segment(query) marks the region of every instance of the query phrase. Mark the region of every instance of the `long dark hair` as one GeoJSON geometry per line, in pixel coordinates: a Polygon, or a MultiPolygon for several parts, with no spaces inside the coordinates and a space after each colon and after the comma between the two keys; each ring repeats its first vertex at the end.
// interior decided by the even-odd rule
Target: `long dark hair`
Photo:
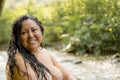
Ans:
{"type": "MultiPolygon", "coordinates": [[[[11,38],[9,43],[8,52],[7,50],[8,56],[8,63],[10,72],[10,76],[12,80],[14,80],[13,77],[14,72],[13,69],[14,66],[17,66],[19,72],[19,66],[16,65],[15,55],[17,50],[19,51],[19,52],[23,57],[25,64],[26,67],[26,62],[30,64],[31,67],[36,74],[37,76],[37,80],[41,75],[43,80],[44,77],[45,79],[46,80],[47,80],[47,76],[46,78],[45,73],[46,71],[51,74],[51,73],[48,68],[38,61],[34,55],[32,54],[31,53],[31,52],[27,50],[23,47],[22,46],[20,39],[20,34],[22,23],[24,20],[30,19],[36,22],[40,28],[40,29],[42,33],[42,35],[44,30],[42,25],[40,21],[36,18],[32,16],[28,15],[23,15],[21,16],[13,22],[12,27],[11,38]]],[[[27,74],[28,76],[28,73],[27,74]]],[[[29,76],[28,77],[29,79],[29,76]]]]}

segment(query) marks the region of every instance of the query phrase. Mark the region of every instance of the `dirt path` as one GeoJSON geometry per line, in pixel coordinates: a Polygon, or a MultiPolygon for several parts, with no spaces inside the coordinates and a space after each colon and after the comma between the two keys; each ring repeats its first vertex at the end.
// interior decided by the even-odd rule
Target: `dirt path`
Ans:
{"type": "MultiPolygon", "coordinates": [[[[86,59],[86,57],[80,57],[82,58],[78,57],[72,56],[69,55],[69,57],[66,53],[58,52],[57,50],[53,49],[49,48],[51,49],[48,48],[49,51],[53,52],[53,55],[56,56],[61,63],[63,67],[64,67],[74,75],[78,78],[80,79],[78,80],[120,80],[120,62],[118,62],[114,59],[108,58],[102,58],[98,60],[94,59],[86,59]]],[[[0,52],[0,80],[6,80],[5,71],[5,66],[7,58],[6,53],[7,52],[0,52]]]]}

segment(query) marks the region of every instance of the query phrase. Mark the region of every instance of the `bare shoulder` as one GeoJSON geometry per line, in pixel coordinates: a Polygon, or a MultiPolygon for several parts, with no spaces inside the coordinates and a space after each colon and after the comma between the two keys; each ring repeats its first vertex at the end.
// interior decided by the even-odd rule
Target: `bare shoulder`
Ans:
{"type": "Polygon", "coordinates": [[[26,70],[25,65],[24,59],[21,54],[17,51],[15,56],[16,64],[19,68],[20,66],[20,70],[25,71],[26,70]]]}
{"type": "MultiPolygon", "coordinates": [[[[6,78],[7,80],[11,80],[11,76],[10,75],[11,75],[11,72],[10,71],[13,70],[13,73],[15,73],[13,74],[13,78],[17,80],[21,80],[19,75],[18,75],[21,74],[21,70],[23,72],[25,71],[25,68],[23,62],[22,56],[18,52],[15,54],[15,58],[14,58],[16,62],[15,63],[12,70],[12,69],[9,67],[10,65],[9,65],[9,62],[7,62],[7,64],[6,64],[6,78]],[[18,74],[18,71],[20,71],[19,74],[18,74]],[[18,69],[19,69],[19,70],[18,69]]],[[[23,77],[22,77],[23,78],[23,77]]],[[[27,79],[26,80],[27,80],[27,79]]]]}
{"type": "Polygon", "coordinates": [[[18,52],[16,52],[15,59],[16,59],[16,63],[19,65],[23,63],[24,61],[22,55],[18,52]]]}
{"type": "MultiPolygon", "coordinates": [[[[24,60],[23,59],[20,53],[18,52],[17,51],[14,58],[15,60],[15,65],[19,65],[17,66],[22,65],[23,65],[24,60]]],[[[7,61],[6,67],[7,67],[8,69],[9,65],[7,61]]]]}
{"type": "Polygon", "coordinates": [[[44,48],[42,48],[42,52],[49,56],[52,56],[52,52],[44,48]]]}
{"type": "Polygon", "coordinates": [[[49,55],[50,59],[51,57],[52,63],[55,65],[53,66],[59,65],[59,61],[55,55],[56,54],[46,49],[43,49],[44,52],[48,55],[49,55]]]}
{"type": "Polygon", "coordinates": [[[43,54],[45,54],[51,58],[52,62],[56,61],[56,58],[53,52],[51,52],[51,51],[44,48],[42,50],[43,54]]]}

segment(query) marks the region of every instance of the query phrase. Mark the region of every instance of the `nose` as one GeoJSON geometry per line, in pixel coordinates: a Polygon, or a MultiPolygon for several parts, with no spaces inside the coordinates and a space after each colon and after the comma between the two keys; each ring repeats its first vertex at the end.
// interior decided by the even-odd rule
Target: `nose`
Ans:
{"type": "Polygon", "coordinates": [[[29,30],[28,36],[29,38],[33,38],[34,34],[30,31],[29,30]]]}

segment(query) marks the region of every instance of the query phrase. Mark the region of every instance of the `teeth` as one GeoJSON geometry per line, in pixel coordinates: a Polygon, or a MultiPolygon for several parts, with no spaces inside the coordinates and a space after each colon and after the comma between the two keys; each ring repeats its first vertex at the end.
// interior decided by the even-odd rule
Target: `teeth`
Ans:
{"type": "Polygon", "coordinates": [[[28,42],[34,42],[34,40],[30,41],[28,42]]]}
{"type": "Polygon", "coordinates": [[[33,43],[37,40],[33,39],[28,41],[29,43],[33,43]]]}

